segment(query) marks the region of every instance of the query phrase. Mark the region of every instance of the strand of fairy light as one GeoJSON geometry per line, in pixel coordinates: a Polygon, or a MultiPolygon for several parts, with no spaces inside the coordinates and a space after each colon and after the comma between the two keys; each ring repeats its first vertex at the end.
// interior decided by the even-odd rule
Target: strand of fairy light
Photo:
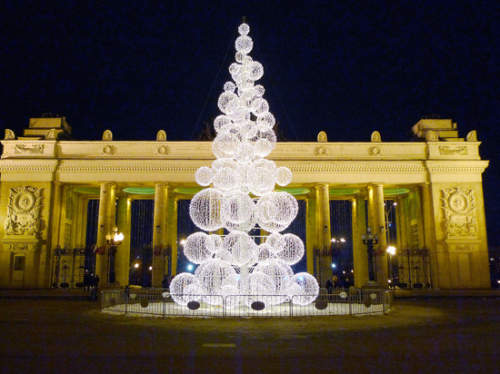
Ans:
{"type": "Polygon", "coordinates": [[[187,238],[184,247],[185,256],[192,262],[199,265],[194,274],[183,273],[174,278],[171,285],[171,295],[176,302],[184,305],[194,300],[222,306],[224,298],[226,308],[233,308],[241,302],[249,306],[256,300],[268,305],[280,303],[290,299],[297,304],[305,305],[314,301],[320,289],[315,278],[307,273],[294,274],[290,266],[299,262],[305,253],[303,241],[294,234],[281,234],[298,215],[298,201],[288,192],[273,192],[275,185],[286,186],[292,181],[292,173],[287,167],[277,167],[273,161],[265,159],[276,146],[276,136],[273,130],[275,118],[269,111],[269,104],[264,98],[265,88],[254,83],[265,74],[262,65],[249,56],[254,44],[248,34],[251,28],[244,22],[238,29],[240,35],[235,42],[236,51],[235,62],[230,65],[229,72],[233,81],[224,83],[224,91],[219,97],[218,106],[222,113],[213,121],[217,135],[211,147],[216,158],[210,167],[201,167],[194,173],[198,185],[208,187],[195,195],[190,204],[190,216],[196,226],[209,233],[224,228],[230,232],[224,236],[202,232],[194,233],[187,238]],[[258,245],[248,232],[257,226],[270,233],[265,242],[258,245]],[[253,199],[250,194],[258,197],[253,199]]]}

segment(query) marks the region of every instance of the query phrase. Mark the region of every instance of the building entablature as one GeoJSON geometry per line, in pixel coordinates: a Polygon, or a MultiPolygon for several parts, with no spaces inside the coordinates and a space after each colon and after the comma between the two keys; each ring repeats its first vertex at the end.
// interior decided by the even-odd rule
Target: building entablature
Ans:
{"type": "MultiPolygon", "coordinates": [[[[82,141],[34,140],[2,140],[4,148],[1,159],[38,159],[119,160],[126,159],[175,160],[179,159],[208,160],[214,160],[211,142],[198,141],[82,141]]],[[[330,160],[334,161],[353,160],[424,160],[429,159],[452,160],[480,160],[478,148],[481,142],[473,141],[464,142],[437,141],[433,142],[336,142],[279,142],[269,158],[276,161],[283,160],[296,160],[305,161],[330,160]]]]}

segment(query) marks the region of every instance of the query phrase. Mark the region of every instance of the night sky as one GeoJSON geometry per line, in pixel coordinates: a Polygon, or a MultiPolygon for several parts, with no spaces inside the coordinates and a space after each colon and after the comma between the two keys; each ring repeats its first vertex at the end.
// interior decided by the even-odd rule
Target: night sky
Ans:
{"type": "Polygon", "coordinates": [[[281,1],[86,1],[4,1],[0,19],[0,127],[12,129],[19,136],[28,125],[29,118],[48,112],[65,115],[77,140],[100,140],[104,130],[111,129],[115,140],[154,140],[159,129],[165,130],[169,140],[194,140],[210,119],[218,115],[217,100],[224,82],[230,79],[227,69],[234,60],[234,39],[243,14],[247,16],[254,44],[251,56],[265,66],[265,75],[260,82],[266,89],[265,96],[286,138],[292,141],[315,141],[318,131],[326,130],[330,141],[369,141],[372,131],[380,131],[383,141],[408,141],[411,127],[423,116],[435,113],[458,122],[459,136],[464,137],[469,131],[478,130],[481,158],[492,161],[483,176],[490,245],[500,245],[500,205],[495,191],[500,182],[500,158],[495,150],[499,138],[500,6],[498,1],[281,1]]]}

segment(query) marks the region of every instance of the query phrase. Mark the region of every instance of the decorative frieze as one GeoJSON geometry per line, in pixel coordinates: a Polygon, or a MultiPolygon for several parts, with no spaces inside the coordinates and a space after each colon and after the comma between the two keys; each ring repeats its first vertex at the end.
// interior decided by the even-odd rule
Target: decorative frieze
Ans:
{"type": "Polygon", "coordinates": [[[476,237],[478,230],[476,215],[476,208],[473,190],[465,190],[458,188],[449,188],[441,190],[442,194],[442,207],[444,214],[444,221],[447,237],[476,237]]]}
{"type": "Polygon", "coordinates": [[[15,144],[13,148],[15,154],[43,154],[45,146],[44,144],[35,144],[31,146],[29,146],[25,144],[15,144]]]}
{"type": "Polygon", "coordinates": [[[440,146],[438,147],[440,155],[466,155],[468,154],[468,150],[467,146],[440,146]]]}
{"type": "Polygon", "coordinates": [[[13,235],[34,236],[39,232],[40,220],[41,201],[43,197],[41,195],[43,188],[39,188],[28,186],[10,188],[10,193],[9,202],[7,208],[7,218],[5,222],[5,229],[6,235],[13,235]]]}

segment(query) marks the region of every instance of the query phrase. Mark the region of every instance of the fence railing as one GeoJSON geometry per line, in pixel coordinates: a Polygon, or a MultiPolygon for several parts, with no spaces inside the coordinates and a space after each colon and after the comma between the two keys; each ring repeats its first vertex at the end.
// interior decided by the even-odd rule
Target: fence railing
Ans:
{"type": "Polygon", "coordinates": [[[347,315],[376,314],[385,314],[392,306],[392,296],[388,290],[371,290],[367,292],[360,289],[352,287],[348,289],[335,289],[330,293],[320,293],[312,303],[310,303],[311,295],[299,295],[291,297],[284,295],[175,295],[172,296],[182,296],[184,305],[177,304],[167,289],[157,289],[135,290],[131,289],[119,290],[104,290],[101,295],[101,310],[116,314],[158,316],[163,318],[176,316],[193,317],[293,317],[347,315]]]}

